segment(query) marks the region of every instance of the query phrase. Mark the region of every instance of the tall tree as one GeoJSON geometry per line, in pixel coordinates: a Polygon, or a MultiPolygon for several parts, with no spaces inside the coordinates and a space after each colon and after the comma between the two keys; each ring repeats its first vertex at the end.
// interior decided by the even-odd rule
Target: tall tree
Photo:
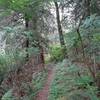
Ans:
{"type": "Polygon", "coordinates": [[[55,1],[54,3],[55,3],[56,12],[56,16],[58,28],[58,30],[60,41],[61,46],[65,46],[64,38],[62,28],[60,20],[60,15],[59,11],[58,2],[55,1]]]}
{"type": "MultiPolygon", "coordinates": [[[[29,46],[29,39],[30,38],[26,37],[26,41],[25,46],[27,55],[26,53],[26,59],[28,62],[29,58],[28,50],[29,46]]],[[[29,16],[28,18],[27,14],[25,14],[25,27],[27,32],[29,28],[29,16]]]]}

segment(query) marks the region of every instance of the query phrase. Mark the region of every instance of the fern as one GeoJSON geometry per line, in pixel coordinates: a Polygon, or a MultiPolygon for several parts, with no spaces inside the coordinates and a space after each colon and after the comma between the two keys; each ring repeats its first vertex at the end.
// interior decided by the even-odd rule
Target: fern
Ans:
{"type": "Polygon", "coordinates": [[[15,100],[15,99],[12,95],[12,89],[11,89],[6,93],[5,93],[1,100],[15,100]]]}

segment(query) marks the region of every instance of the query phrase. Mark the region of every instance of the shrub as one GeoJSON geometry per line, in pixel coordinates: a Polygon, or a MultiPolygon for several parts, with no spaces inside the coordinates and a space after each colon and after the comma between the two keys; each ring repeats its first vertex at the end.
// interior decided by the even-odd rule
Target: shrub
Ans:
{"type": "Polygon", "coordinates": [[[76,64],[72,64],[69,60],[65,60],[62,62],[58,63],[55,69],[55,75],[51,85],[49,98],[47,99],[52,100],[80,100],[81,97],[81,100],[86,100],[84,99],[91,100],[100,100],[97,97],[97,92],[98,94],[97,87],[92,83],[93,81],[92,77],[88,74],[88,70],[84,67],[78,66],[76,64]],[[80,73],[80,76],[77,74],[80,73]]]}
{"type": "Polygon", "coordinates": [[[63,47],[58,46],[60,45],[55,46],[55,45],[51,47],[50,48],[51,60],[52,61],[57,61],[55,62],[59,61],[61,61],[65,58],[64,57],[63,47]]]}
{"type": "Polygon", "coordinates": [[[6,73],[12,70],[16,70],[15,69],[19,68],[20,64],[24,63],[25,54],[24,51],[18,52],[20,51],[16,52],[18,51],[14,52],[12,52],[5,54],[0,54],[0,83],[1,83],[5,75],[6,74],[8,74],[6,73]]]}
{"type": "Polygon", "coordinates": [[[6,74],[8,60],[8,56],[0,54],[0,84],[2,82],[5,72],[6,74]]]}

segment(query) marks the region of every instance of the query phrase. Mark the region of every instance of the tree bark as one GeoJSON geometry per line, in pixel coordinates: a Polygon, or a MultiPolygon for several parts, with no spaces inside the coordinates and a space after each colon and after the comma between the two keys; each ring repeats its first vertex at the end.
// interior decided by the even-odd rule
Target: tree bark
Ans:
{"type": "Polygon", "coordinates": [[[85,14],[85,18],[89,16],[90,16],[91,12],[91,6],[90,8],[91,2],[91,0],[84,0],[84,4],[85,12],[84,10],[85,14]]]}
{"type": "MultiPolygon", "coordinates": [[[[42,65],[43,68],[45,63],[44,56],[44,50],[42,44],[41,46],[41,42],[40,37],[41,37],[37,30],[37,17],[35,15],[35,18],[34,16],[32,20],[33,24],[33,29],[34,33],[32,34],[36,34],[37,47],[39,47],[40,53],[40,57],[42,65]]],[[[39,62],[40,62],[40,61],[39,60],[39,62]]]]}
{"type": "Polygon", "coordinates": [[[59,38],[61,47],[63,48],[62,52],[64,53],[64,58],[68,58],[67,50],[65,45],[63,33],[60,19],[60,15],[59,10],[58,3],[54,1],[55,6],[56,10],[56,16],[57,24],[58,28],[57,26],[58,30],[59,38]]]}
{"type": "MultiPolygon", "coordinates": [[[[26,58],[27,62],[29,59],[29,55],[28,51],[29,45],[29,39],[30,38],[26,37],[26,46],[25,44],[26,50],[26,58]]],[[[25,25],[26,31],[28,31],[29,25],[29,19],[25,13],[25,25]]]]}
{"type": "Polygon", "coordinates": [[[56,12],[56,16],[58,28],[59,37],[61,46],[65,46],[65,44],[63,34],[61,25],[60,18],[59,10],[58,3],[57,2],[53,2],[55,3],[56,12]]]}
{"type": "Polygon", "coordinates": [[[81,48],[83,56],[83,60],[85,57],[84,46],[82,38],[78,27],[77,30],[78,37],[81,43],[81,48]]]}

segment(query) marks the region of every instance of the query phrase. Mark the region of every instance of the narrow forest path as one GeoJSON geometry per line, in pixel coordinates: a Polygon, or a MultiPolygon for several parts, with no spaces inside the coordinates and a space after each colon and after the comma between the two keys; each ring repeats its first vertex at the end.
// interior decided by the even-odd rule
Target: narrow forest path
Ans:
{"type": "Polygon", "coordinates": [[[48,74],[46,82],[44,85],[45,86],[41,89],[43,90],[40,90],[38,94],[37,93],[37,97],[36,100],[48,100],[49,92],[50,88],[54,75],[54,65],[49,65],[48,68],[48,74]]]}

